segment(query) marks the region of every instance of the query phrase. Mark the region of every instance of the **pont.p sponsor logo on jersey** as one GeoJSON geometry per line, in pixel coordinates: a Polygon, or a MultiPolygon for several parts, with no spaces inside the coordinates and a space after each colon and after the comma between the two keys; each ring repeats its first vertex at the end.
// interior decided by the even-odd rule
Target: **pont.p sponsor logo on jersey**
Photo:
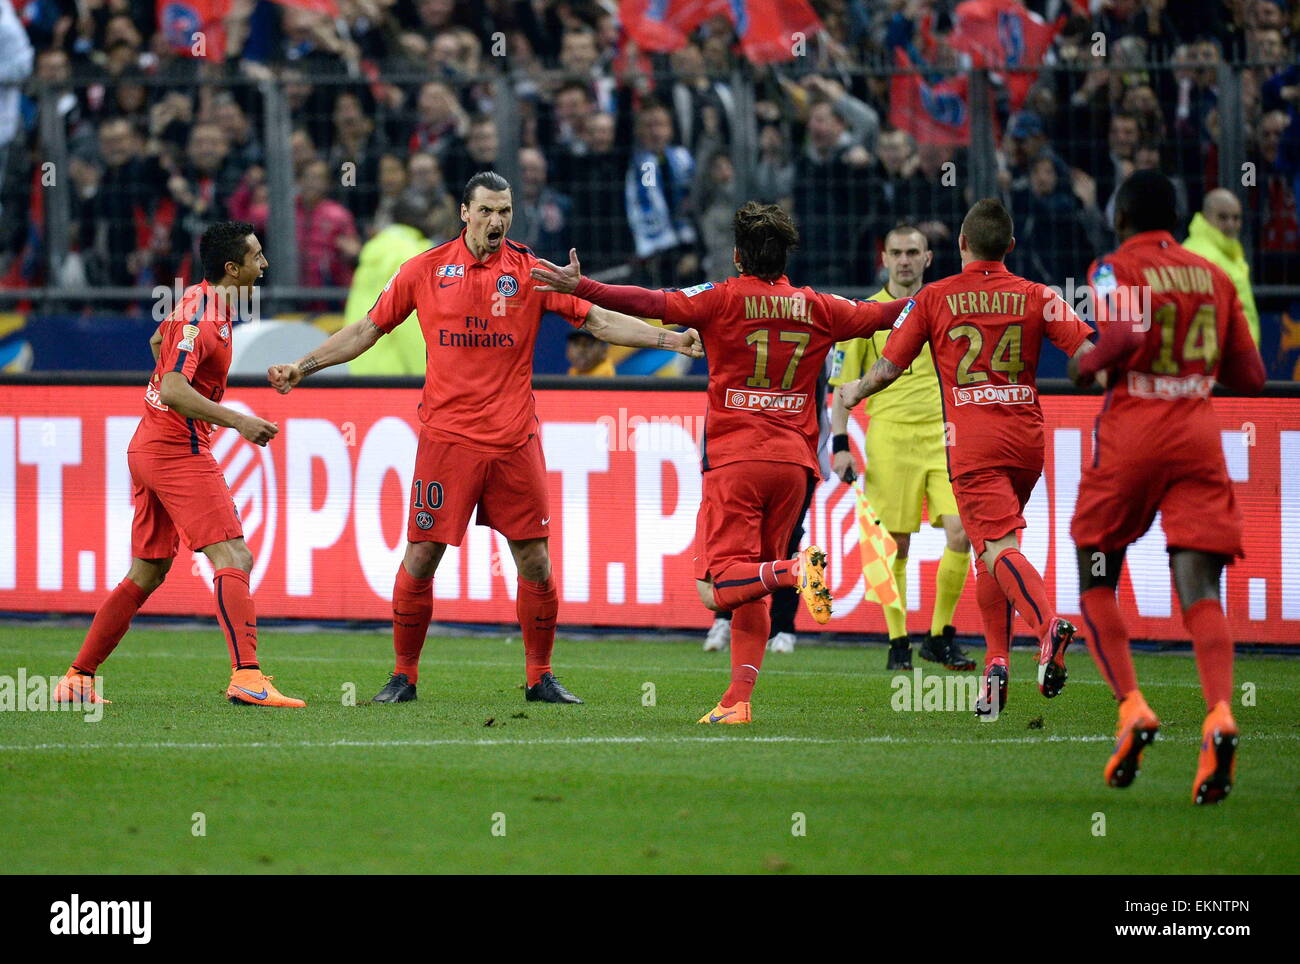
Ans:
{"type": "Polygon", "coordinates": [[[765,411],[799,413],[803,411],[807,404],[808,398],[807,394],[757,391],[746,389],[727,389],[725,399],[725,408],[752,411],[765,411]]]}
{"type": "Polygon", "coordinates": [[[1029,404],[1035,402],[1035,390],[1031,385],[1014,385],[997,386],[991,385],[967,387],[953,386],[955,405],[1006,405],[1029,404]]]}
{"type": "Polygon", "coordinates": [[[909,298],[908,302],[900,312],[895,321],[892,327],[896,329],[900,327],[911,312],[916,304],[914,299],[909,298]]]}
{"type": "Polygon", "coordinates": [[[1150,399],[1165,400],[1175,400],[1189,398],[1207,398],[1211,396],[1215,380],[1211,377],[1199,374],[1193,374],[1185,376],[1170,376],[1130,371],[1128,375],[1127,384],[1128,392],[1131,396],[1150,399]]]}
{"type": "Polygon", "coordinates": [[[686,297],[693,297],[703,292],[715,288],[714,284],[710,282],[700,284],[682,289],[681,292],[686,297]]]}

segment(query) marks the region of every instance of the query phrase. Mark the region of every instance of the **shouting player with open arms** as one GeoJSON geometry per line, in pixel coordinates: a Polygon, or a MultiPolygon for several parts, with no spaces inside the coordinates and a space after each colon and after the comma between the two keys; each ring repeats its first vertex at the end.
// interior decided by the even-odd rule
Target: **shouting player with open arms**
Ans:
{"type": "Polygon", "coordinates": [[[1219,595],[1222,566],[1243,554],[1241,515],[1225,465],[1219,426],[1209,397],[1216,379],[1234,391],[1257,395],[1265,382],[1265,370],[1233,283],[1218,267],[1178,245],[1171,234],[1177,225],[1175,190],[1164,174],[1143,171],[1131,176],[1118,191],[1114,226],[1122,245],[1088,270],[1101,333],[1096,351],[1081,360],[1074,373],[1081,385],[1102,374],[1109,389],[1096,425],[1093,460],[1084,467],[1071,531],[1078,553],[1082,607],[1094,659],[1120,702],[1116,744],[1103,775],[1113,787],[1128,787],[1137,774],[1143,748],[1153,740],[1160,724],[1139,689],[1116,593],[1127,547],[1147,532],[1159,510],[1184,624],[1192,638],[1208,713],[1192,793],[1195,804],[1215,803],[1229,795],[1233,781],[1238,730],[1231,712],[1233,645],[1219,595]]]}
{"type": "Polygon", "coordinates": [[[309,373],[356,358],[415,311],[427,345],[427,371],[419,418],[421,425],[407,527],[408,545],[392,591],[395,668],[375,702],[405,702],[416,698],[419,658],[432,615],[432,579],[448,544],[460,546],[471,516],[505,535],[518,570],[517,613],[524,641],[528,701],[582,702],[558,682],[550,667],[559,602],[548,553],[550,513],[546,471],[531,385],[534,345],[542,313],[552,310],[606,342],[628,346],[665,348],[697,356],[702,354],[695,332],[670,332],[567,295],[541,292],[528,277],[537,260],[528,248],[506,239],[513,213],[510,185],[496,172],[481,172],[468,180],[460,209],[466,227],[458,237],[404,262],[365,317],[352,322],[299,362],[269,368],[269,380],[284,394],[309,373]]]}
{"type": "Polygon", "coordinates": [[[119,643],[137,610],[163,582],[178,550],[178,534],[192,550],[204,552],[214,566],[214,605],[230,651],[232,674],[226,695],[233,704],[304,707],[304,701],[281,695],[262,672],[257,655],[256,616],[248,582],[253,562],[230,491],[210,449],[212,425],[231,427],[255,445],[265,446],[278,432],[277,425],[221,405],[231,359],[232,331],[240,298],[250,291],[268,264],[251,223],[227,221],[211,225],[199,241],[204,281],[185,290],[180,303],[160,325],[150,342],[157,363],[145,394],[145,413],[127,449],[135,507],[132,534],[132,562],[129,572],[98,610],[82,647],[55,693],[62,702],[96,702],[93,674],[119,643]]]}
{"type": "Polygon", "coordinates": [[[889,328],[905,302],[855,302],[792,285],[784,274],[788,253],[798,242],[794,223],[778,206],[748,202],[736,212],[734,262],[741,277],[676,291],[649,290],[631,286],[607,286],[582,277],[575,252],[564,269],[543,261],[532,275],[549,286],[628,313],[698,328],[709,361],[706,424],[701,453],[703,488],[695,541],[697,589],[704,605],[713,611],[732,609],[731,684],[714,709],[698,722],[738,724],[751,722],[751,698],[768,639],[769,615],[764,596],[779,588],[798,587],[815,621],[825,624],[831,616],[831,596],[824,583],[825,554],[812,545],[792,560],[782,558],[819,474],[817,380],[832,343],[889,328]]]}
{"type": "Polygon", "coordinates": [[[959,238],[962,272],[924,287],[902,312],[880,358],[863,379],[840,388],[849,409],[895,381],[929,342],[939,376],[945,413],[955,432],[947,459],[960,516],[977,554],[977,598],[983,618],[987,644],[981,713],[994,715],[1006,705],[1012,606],[1040,641],[1038,681],[1043,696],[1055,697],[1067,681],[1064,654],[1076,628],[1056,615],[1041,577],[1019,549],[1019,533],[1024,527],[1023,508],[1041,474],[1044,457],[1043,419],[1034,380],[1044,334],[1071,358],[1092,350],[1089,328],[1062,299],[1045,286],[1011,275],[1002,261],[1014,245],[1011,216],[998,200],[977,201],[965,217],[959,238]]]}

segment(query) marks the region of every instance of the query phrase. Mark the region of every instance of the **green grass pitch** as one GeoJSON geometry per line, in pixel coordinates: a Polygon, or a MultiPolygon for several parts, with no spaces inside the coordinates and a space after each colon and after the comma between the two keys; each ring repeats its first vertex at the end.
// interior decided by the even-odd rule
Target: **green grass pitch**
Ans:
{"type": "MultiPolygon", "coordinates": [[[[805,646],[792,655],[767,655],[749,727],[697,726],[726,684],[727,654],[701,652],[698,641],[559,638],[557,673],[588,705],[525,704],[518,636],[438,636],[425,646],[419,702],[397,706],[370,705],[392,660],[388,634],[263,631],[260,653],[283,691],[309,700],[306,711],[233,707],[221,698],[229,669],[219,633],[141,628],[131,632],[103,670],[109,706],[97,724],[70,712],[0,712],[0,864],[10,873],[849,872],[1294,873],[1300,852],[1293,822],[1300,778],[1300,661],[1281,657],[1238,656],[1236,681],[1253,684],[1255,705],[1234,708],[1243,736],[1234,795],[1221,807],[1195,808],[1189,799],[1203,706],[1190,655],[1137,655],[1140,679],[1165,727],[1133,787],[1116,792],[1100,782],[1113,728],[1114,704],[1085,651],[1074,652],[1065,693],[1049,702],[1037,694],[1031,653],[1015,651],[1010,703],[997,723],[981,723],[965,712],[895,712],[882,647],[805,646]],[[356,706],[343,702],[348,684],[355,684],[356,706]]],[[[85,632],[75,627],[0,625],[0,675],[59,675],[85,632]]]]}

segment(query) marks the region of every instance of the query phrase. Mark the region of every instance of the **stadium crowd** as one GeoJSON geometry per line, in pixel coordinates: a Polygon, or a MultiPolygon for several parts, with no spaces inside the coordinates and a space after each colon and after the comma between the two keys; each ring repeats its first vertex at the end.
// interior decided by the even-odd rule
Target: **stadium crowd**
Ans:
{"type": "MultiPolygon", "coordinates": [[[[815,287],[864,287],[876,278],[883,234],[900,220],[918,223],[936,252],[932,278],[956,271],[955,231],[968,204],[965,148],[929,143],[890,123],[892,50],[914,50],[937,70],[962,71],[968,62],[949,44],[952,2],[932,0],[815,0],[824,29],[809,38],[805,55],[771,67],[742,63],[729,22],[709,20],[674,54],[646,55],[629,40],[613,5],[584,0],[338,0],[338,16],[261,0],[235,0],[219,43],[226,57],[194,58],[173,47],[150,0],[2,0],[4,49],[1,82],[22,82],[21,95],[0,98],[0,282],[6,286],[151,284],[194,279],[196,242],[207,224],[228,216],[266,225],[270,198],[258,81],[276,80],[289,101],[301,285],[347,286],[364,242],[391,223],[402,195],[419,195],[428,214],[419,229],[435,243],[458,233],[458,190],[473,173],[496,166],[515,171],[520,240],[554,261],[576,245],[589,272],[626,266],[625,277],[656,286],[684,285],[731,273],[731,214],[743,199],[782,203],[795,215],[802,238],[790,275],[815,287]],[[58,111],[69,156],[71,254],[56,280],[46,273],[42,103],[58,111]],[[750,102],[757,122],[757,147],[739,172],[732,139],[750,102]],[[495,78],[507,78],[519,107],[517,136],[503,137],[495,78]],[[31,44],[30,77],[21,78],[23,42],[31,44]],[[507,165],[502,142],[518,153],[507,165]]],[[[1256,174],[1245,190],[1244,235],[1253,240],[1254,283],[1294,282],[1300,249],[1295,190],[1300,169],[1300,3],[1273,0],[1094,0],[1086,16],[1069,0],[1028,0],[1048,21],[1067,16],[1024,103],[1012,111],[1006,86],[994,80],[998,184],[1016,219],[1018,243],[1008,267],[1035,280],[1060,284],[1113,244],[1108,217],[1117,185],[1134,169],[1159,168],[1175,179],[1186,224],[1219,180],[1218,62],[1238,64],[1246,155],[1256,174]]]]}

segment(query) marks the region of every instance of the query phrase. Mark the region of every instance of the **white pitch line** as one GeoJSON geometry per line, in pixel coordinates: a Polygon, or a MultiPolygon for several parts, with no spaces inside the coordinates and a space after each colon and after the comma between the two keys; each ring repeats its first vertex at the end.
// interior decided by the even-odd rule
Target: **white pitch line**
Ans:
{"type": "MultiPolygon", "coordinates": [[[[677,673],[712,673],[724,667],[707,665],[696,667],[666,667],[639,665],[617,665],[574,662],[565,667],[571,671],[591,670],[603,672],[652,673],[665,675],[677,673]]],[[[865,678],[864,673],[874,673],[874,667],[846,670],[802,670],[775,668],[770,666],[761,671],[765,676],[849,678],[858,683],[865,678]]],[[[517,660],[478,660],[440,659],[423,656],[421,666],[496,668],[511,668],[517,666],[517,660]]],[[[217,663],[217,657],[210,653],[125,652],[116,655],[116,660],[129,659],[202,660],[217,663]]],[[[372,659],[369,655],[355,657],[311,655],[282,654],[273,656],[271,660],[284,662],[355,663],[372,659]]],[[[1186,681],[1144,681],[1141,687],[1200,688],[1198,680],[1190,679],[1186,681]]],[[[1108,686],[1102,679],[1072,679],[1068,685],[1108,686]]],[[[1295,691],[1300,687],[1281,682],[1271,682],[1263,685],[1274,690],[1295,691]]],[[[30,656],[32,651],[0,647],[0,654],[30,656]]],[[[925,675],[949,675],[930,672],[925,675]]]]}
{"type": "MultiPolygon", "coordinates": [[[[1105,734],[1085,735],[1050,735],[1042,737],[1012,737],[983,740],[953,738],[930,740],[886,735],[852,739],[787,736],[723,737],[586,737],[511,739],[478,739],[354,740],[259,742],[159,742],[58,743],[0,745],[0,752],[37,750],[260,749],[331,748],[389,748],[455,746],[618,745],[695,744],[733,745],[754,744],[871,745],[875,744],[978,746],[992,744],[1110,743],[1115,738],[1105,734]]],[[[1244,742],[1300,742],[1300,734],[1246,734],[1244,742]]],[[[1181,738],[1160,737],[1159,742],[1197,743],[1200,737],[1189,735],[1181,738]]]]}

